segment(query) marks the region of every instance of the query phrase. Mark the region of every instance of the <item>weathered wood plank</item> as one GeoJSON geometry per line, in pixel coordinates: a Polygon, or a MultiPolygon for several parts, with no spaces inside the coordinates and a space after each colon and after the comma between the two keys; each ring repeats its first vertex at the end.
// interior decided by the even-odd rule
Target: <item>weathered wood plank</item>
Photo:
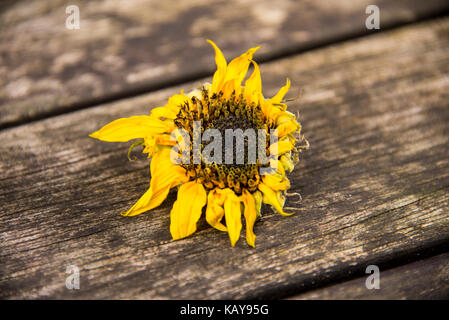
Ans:
{"type": "Polygon", "coordinates": [[[433,257],[395,268],[384,271],[380,270],[380,288],[368,290],[365,284],[367,276],[324,288],[311,291],[305,293],[291,298],[293,299],[316,299],[320,300],[329,299],[335,300],[352,299],[390,299],[394,300],[405,299],[441,299],[449,297],[449,254],[446,253],[433,257]]]}
{"type": "Polygon", "coordinates": [[[426,1],[406,0],[347,1],[333,0],[300,2],[296,1],[212,1],[174,1],[131,0],[111,1],[28,0],[7,2],[0,15],[0,128],[60,113],[125,95],[154,89],[184,79],[204,77],[214,69],[212,51],[204,39],[211,38],[222,47],[227,57],[235,56],[250,46],[262,45],[259,56],[267,58],[292,50],[299,50],[349,36],[374,32],[365,29],[365,7],[370,4],[377,4],[381,9],[381,28],[411,21],[449,9],[449,3],[445,0],[430,0],[426,1]],[[79,6],[81,22],[79,30],[68,30],[65,26],[66,17],[65,8],[74,4],[79,6]]]}
{"type": "MultiPolygon", "coordinates": [[[[0,183],[0,297],[7,298],[244,298],[286,296],[352,272],[364,270],[367,264],[381,264],[449,240],[449,124],[449,18],[408,27],[265,64],[261,68],[266,96],[271,96],[289,75],[295,87],[305,90],[301,101],[290,104],[293,111],[300,110],[304,131],[312,146],[292,175],[292,190],[303,194],[304,202],[296,208],[297,214],[288,218],[273,214],[264,207],[263,218],[255,225],[256,249],[250,249],[242,239],[231,249],[227,235],[210,228],[203,221],[195,235],[180,241],[171,241],[169,230],[169,212],[176,195],[172,192],[161,207],[150,213],[130,218],[121,217],[118,213],[133,204],[148,186],[148,165],[145,160],[129,163],[126,156],[128,144],[98,142],[87,137],[89,133],[117,117],[145,113],[152,106],[162,105],[168,96],[182,89],[177,87],[5,130],[0,135],[0,167],[2,177],[0,183]],[[81,290],[70,291],[65,288],[66,266],[76,264],[81,270],[81,290]]],[[[182,87],[188,91],[195,84],[187,84],[182,87]]]]}

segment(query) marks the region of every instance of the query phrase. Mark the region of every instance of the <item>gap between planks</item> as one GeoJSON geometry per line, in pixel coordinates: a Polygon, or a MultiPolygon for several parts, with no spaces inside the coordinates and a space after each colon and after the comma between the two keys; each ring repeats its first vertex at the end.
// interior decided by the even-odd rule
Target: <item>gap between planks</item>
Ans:
{"type": "MultiPolygon", "coordinates": [[[[292,189],[304,195],[302,206],[308,212],[284,219],[268,213],[256,225],[256,249],[248,249],[242,238],[235,248],[230,248],[226,236],[203,226],[195,236],[181,241],[170,242],[167,217],[174,195],[150,215],[124,219],[117,213],[130,205],[148,185],[147,163],[127,163],[125,144],[108,144],[90,140],[86,135],[98,127],[118,117],[147,111],[149,105],[160,105],[175,88],[105,105],[7,130],[1,133],[0,164],[4,166],[0,197],[4,205],[0,219],[2,263],[1,268],[0,293],[6,297],[75,297],[64,288],[64,272],[61,267],[70,262],[78,264],[87,275],[83,279],[86,289],[76,293],[78,298],[125,298],[130,296],[139,298],[227,298],[280,297],[338,278],[367,264],[386,263],[394,258],[411,256],[422,248],[430,249],[446,241],[449,223],[447,214],[449,181],[447,107],[448,41],[449,20],[444,19],[401,29],[263,65],[262,78],[269,97],[288,74],[297,86],[305,88],[301,109],[304,131],[313,145],[292,175],[292,189]]],[[[291,110],[299,110],[296,102],[291,110]]]]}
{"type": "MultiPolygon", "coordinates": [[[[364,20],[364,14],[356,19],[353,12],[344,8],[339,8],[337,18],[337,26],[345,17],[353,28],[347,29],[331,28],[339,31],[330,31],[305,41],[292,41],[289,36],[290,31],[279,34],[277,38],[284,39],[288,46],[278,39],[274,40],[264,41],[266,47],[271,44],[274,48],[278,47],[281,49],[268,49],[256,57],[258,62],[265,63],[346,41],[353,40],[372,34],[383,32],[402,26],[444,16],[449,13],[449,8],[444,2],[434,1],[428,4],[429,8],[420,5],[415,9],[415,4],[404,1],[390,7],[390,2],[376,1],[371,4],[377,4],[382,8],[381,23],[381,29],[368,31],[360,27],[364,20]]],[[[208,67],[197,66],[193,69],[186,71],[179,69],[181,75],[171,74],[167,77],[158,77],[157,81],[152,80],[139,82],[131,86],[121,84],[121,90],[105,90],[100,96],[88,94],[83,98],[84,93],[74,98],[69,95],[65,98],[65,93],[47,93],[59,102],[53,106],[45,106],[37,99],[32,96],[33,103],[31,108],[37,107],[38,111],[30,110],[17,111],[24,114],[11,115],[12,110],[21,109],[20,105],[15,105],[14,100],[10,101],[12,103],[3,113],[0,119],[0,130],[88,108],[122,99],[129,98],[192,81],[198,80],[212,74],[213,70],[208,67]],[[66,104],[66,100],[71,102],[66,104]]],[[[317,13],[313,10],[306,11],[319,15],[316,23],[333,26],[332,21],[325,17],[323,23],[319,14],[328,14],[326,5],[317,3],[317,13]],[[321,5],[323,12],[318,11],[321,5]]],[[[355,3],[354,6],[363,11],[365,3],[355,3]]],[[[233,43],[231,48],[234,53],[237,49],[233,43]]],[[[53,75],[57,81],[59,75],[53,75]]],[[[308,26],[302,26],[306,31],[308,26]]],[[[221,41],[227,41],[225,36],[221,41]]],[[[165,65],[171,61],[164,61],[165,65]]],[[[68,87],[67,92],[73,90],[68,87]]],[[[0,104],[4,109],[6,105],[0,104]]]]}

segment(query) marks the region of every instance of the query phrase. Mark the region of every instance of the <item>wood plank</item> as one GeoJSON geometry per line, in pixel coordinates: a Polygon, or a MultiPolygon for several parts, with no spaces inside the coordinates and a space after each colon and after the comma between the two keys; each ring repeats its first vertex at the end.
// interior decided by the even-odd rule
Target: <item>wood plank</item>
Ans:
{"type": "MultiPolygon", "coordinates": [[[[288,218],[279,216],[264,207],[262,219],[255,224],[256,248],[252,250],[242,238],[232,249],[227,235],[211,229],[202,221],[195,236],[179,241],[172,241],[169,232],[169,212],[177,194],[172,192],[162,206],[150,213],[130,218],[121,217],[118,213],[133,204],[148,187],[148,164],[146,160],[128,162],[126,155],[128,143],[106,143],[90,139],[87,135],[113,119],[147,112],[150,106],[163,105],[169,95],[179,92],[179,86],[5,130],[0,133],[0,163],[2,175],[0,182],[0,297],[8,298],[243,298],[288,296],[352,272],[364,270],[367,264],[382,264],[449,241],[449,125],[449,18],[416,25],[261,65],[265,96],[272,96],[289,75],[294,85],[290,97],[300,88],[305,91],[301,101],[292,102],[290,108],[301,113],[304,132],[312,146],[291,176],[292,190],[301,193],[304,200],[299,206],[288,201],[287,206],[296,208],[297,214],[288,218]],[[66,266],[76,264],[81,271],[81,290],[70,291],[65,288],[66,266]]],[[[192,83],[181,86],[187,91],[199,83],[192,83]]]]}
{"type": "Polygon", "coordinates": [[[387,299],[391,300],[408,299],[443,299],[449,297],[449,254],[445,253],[437,256],[422,260],[385,271],[380,270],[380,288],[368,290],[365,284],[368,275],[349,281],[324,288],[310,291],[292,298],[300,300],[319,300],[372,299],[387,299]]]}
{"type": "Polygon", "coordinates": [[[246,1],[177,1],[131,0],[111,1],[28,0],[5,2],[0,15],[0,128],[38,119],[121,97],[145,92],[190,79],[198,79],[212,72],[214,66],[213,51],[205,41],[206,37],[215,40],[222,48],[227,57],[233,57],[252,46],[262,45],[258,57],[264,60],[288,52],[294,52],[347,37],[374,32],[365,29],[365,9],[368,4],[377,4],[381,9],[381,27],[385,28],[449,10],[449,3],[445,0],[430,0],[426,1],[406,0],[347,1],[333,0],[300,2],[291,0],[274,2],[268,0],[246,1]],[[70,30],[65,27],[66,18],[65,7],[74,4],[78,5],[81,19],[80,30],[70,30]]]}

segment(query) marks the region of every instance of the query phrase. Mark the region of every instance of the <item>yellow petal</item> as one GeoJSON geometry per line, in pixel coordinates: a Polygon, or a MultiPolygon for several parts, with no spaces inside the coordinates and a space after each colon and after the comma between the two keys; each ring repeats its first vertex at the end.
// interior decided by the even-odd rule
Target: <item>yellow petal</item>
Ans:
{"type": "Polygon", "coordinates": [[[124,142],[138,138],[144,138],[151,135],[158,134],[171,131],[172,124],[165,122],[153,117],[145,115],[135,116],[127,118],[120,118],[106,125],[99,130],[91,134],[90,137],[109,142],[124,142]]]}
{"type": "Polygon", "coordinates": [[[184,238],[194,233],[197,227],[197,222],[201,215],[203,206],[207,203],[207,195],[203,186],[195,181],[184,183],[178,190],[178,197],[174,204],[170,214],[170,221],[171,219],[170,230],[171,234],[174,240],[184,238]]]}
{"type": "Polygon", "coordinates": [[[275,115],[276,119],[275,121],[276,125],[276,129],[278,132],[279,138],[288,134],[292,134],[296,132],[300,132],[301,127],[299,123],[296,121],[296,116],[291,113],[287,111],[283,111],[275,115]]]}
{"type": "Polygon", "coordinates": [[[241,210],[240,201],[233,191],[227,193],[224,205],[226,224],[228,232],[232,247],[239,239],[242,226],[241,217],[241,210]]]}
{"type": "Polygon", "coordinates": [[[170,136],[172,135],[166,134],[163,134],[155,136],[156,143],[160,145],[172,146],[176,145],[176,141],[170,136]]]}
{"type": "Polygon", "coordinates": [[[279,137],[282,137],[289,134],[293,134],[300,131],[301,128],[298,122],[294,119],[293,119],[289,121],[281,124],[276,127],[277,128],[279,137]]]}
{"type": "Polygon", "coordinates": [[[281,191],[288,190],[290,187],[290,183],[288,179],[289,178],[279,179],[277,176],[273,175],[267,175],[263,177],[263,182],[273,190],[276,191],[281,191]]]}
{"type": "Polygon", "coordinates": [[[149,154],[148,155],[148,158],[151,158],[158,150],[155,136],[149,136],[144,138],[144,150],[141,152],[149,154]]]}
{"type": "Polygon", "coordinates": [[[261,180],[269,187],[273,190],[276,191],[281,191],[288,190],[290,187],[290,183],[288,179],[285,174],[285,170],[283,164],[279,160],[275,160],[273,158],[270,162],[270,166],[277,170],[273,173],[268,175],[264,175],[261,180]]]}
{"type": "Polygon", "coordinates": [[[175,94],[170,97],[169,98],[167,103],[164,107],[169,109],[176,113],[176,115],[179,111],[181,106],[187,102],[187,103],[191,104],[191,100],[188,96],[184,94],[182,90],[180,94],[175,94]]]}
{"type": "Polygon", "coordinates": [[[260,70],[256,62],[252,61],[252,62],[254,66],[254,70],[252,74],[245,83],[245,96],[246,98],[248,103],[253,103],[258,104],[261,91],[262,91],[262,84],[261,79],[260,70]]]}
{"type": "Polygon", "coordinates": [[[271,100],[262,100],[260,101],[261,105],[261,108],[263,112],[267,119],[274,121],[277,115],[284,110],[285,110],[286,106],[284,105],[274,105],[269,101],[271,100]]]}
{"type": "Polygon", "coordinates": [[[151,110],[151,116],[152,116],[159,119],[164,118],[170,119],[174,119],[176,118],[179,111],[174,108],[170,108],[166,106],[161,106],[163,107],[158,107],[151,110]]]}
{"type": "Polygon", "coordinates": [[[277,161],[277,173],[283,178],[287,177],[286,176],[285,170],[283,164],[279,160],[275,160],[277,161]]]}
{"type": "Polygon", "coordinates": [[[284,216],[289,216],[293,214],[295,213],[287,213],[283,211],[283,204],[280,197],[280,192],[276,192],[274,191],[264,183],[260,183],[258,186],[259,190],[263,193],[263,203],[271,205],[278,213],[284,216]]]}
{"type": "Polygon", "coordinates": [[[215,61],[217,66],[217,70],[214,74],[212,84],[212,93],[216,93],[221,90],[221,86],[224,81],[226,75],[227,65],[226,59],[225,59],[223,54],[216,44],[212,41],[211,40],[207,40],[208,43],[212,45],[215,51],[215,61]]]}
{"type": "Polygon", "coordinates": [[[227,67],[226,76],[224,80],[224,86],[226,86],[226,89],[223,89],[224,93],[224,97],[229,97],[233,90],[239,91],[243,80],[247,72],[250,63],[252,59],[253,55],[260,47],[256,47],[250,49],[245,53],[238,57],[232,60],[227,67]]]}
{"type": "Polygon", "coordinates": [[[221,87],[220,91],[224,92],[223,93],[223,98],[228,99],[231,97],[232,93],[235,93],[235,96],[239,96],[241,92],[241,87],[240,85],[236,85],[236,81],[233,79],[225,82],[221,87]]]}
{"type": "Polygon", "coordinates": [[[266,175],[262,177],[263,182],[273,190],[276,191],[281,191],[288,190],[290,187],[290,183],[288,179],[289,178],[283,177],[279,174],[273,174],[271,175],[266,175]]]}
{"type": "Polygon", "coordinates": [[[245,189],[244,189],[241,197],[245,207],[244,212],[245,219],[246,223],[246,238],[247,242],[250,246],[255,247],[255,239],[256,237],[253,231],[253,227],[257,217],[256,206],[255,199],[253,195],[245,189]]]}
{"type": "Polygon", "coordinates": [[[292,150],[294,146],[290,141],[282,140],[277,141],[279,142],[274,143],[269,147],[270,155],[279,155],[283,154],[292,150]]]}
{"type": "Polygon", "coordinates": [[[207,207],[206,212],[206,221],[213,227],[221,231],[227,231],[227,228],[220,222],[225,214],[223,206],[225,198],[225,195],[221,193],[219,189],[215,189],[210,191],[208,195],[207,207]]]}
{"type": "Polygon", "coordinates": [[[280,160],[282,164],[286,171],[291,172],[294,168],[294,164],[291,158],[291,155],[287,153],[280,157],[280,160]]]}
{"type": "Polygon", "coordinates": [[[255,201],[256,217],[259,217],[261,214],[262,199],[263,197],[261,192],[259,191],[257,191],[253,193],[253,196],[255,201]]]}
{"type": "Polygon", "coordinates": [[[126,212],[120,213],[124,216],[134,216],[152,209],[160,205],[166,198],[170,189],[181,183],[188,181],[185,171],[182,167],[173,164],[170,160],[170,148],[164,148],[164,149],[154,154],[151,163],[151,178],[150,187],[140,199],[126,212]]]}
{"type": "Polygon", "coordinates": [[[245,53],[238,57],[234,59],[229,63],[227,72],[226,77],[226,81],[228,80],[235,79],[239,79],[243,80],[247,72],[247,70],[251,61],[253,57],[253,54],[261,47],[257,47],[249,49],[246,53],[245,53]]]}
{"type": "Polygon", "coordinates": [[[287,78],[286,83],[286,85],[281,88],[275,96],[270,99],[270,102],[274,104],[280,104],[283,99],[285,95],[288,91],[290,88],[291,83],[289,78],[287,78]]]}

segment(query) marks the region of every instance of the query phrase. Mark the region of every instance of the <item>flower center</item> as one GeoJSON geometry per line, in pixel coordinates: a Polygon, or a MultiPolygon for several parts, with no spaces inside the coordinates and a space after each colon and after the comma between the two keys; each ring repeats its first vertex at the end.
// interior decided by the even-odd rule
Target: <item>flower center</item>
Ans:
{"type": "MultiPolygon", "coordinates": [[[[259,170],[263,163],[259,149],[261,149],[266,157],[269,140],[269,135],[267,134],[261,138],[258,134],[262,131],[268,133],[272,125],[266,119],[260,107],[254,104],[248,104],[242,95],[237,96],[233,93],[229,99],[224,99],[222,93],[209,96],[208,91],[203,87],[202,92],[202,99],[192,97],[193,106],[186,103],[181,108],[174,122],[177,127],[188,132],[191,141],[195,141],[195,124],[201,123],[201,135],[209,129],[215,129],[215,133],[221,138],[221,143],[209,153],[213,160],[201,157],[201,163],[195,163],[193,145],[190,146],[190,162],[181,164],[186,170],[191,180],[197,180],[208,189],[221,188],[230,188],[240,195],[243,187],[251,192],[256,190],[260,180],[259,170]],[[252,147],[252,153],[248,150],[252,147]]],[[[208,145],[201,141],[201,155],[208,145]]]]}

